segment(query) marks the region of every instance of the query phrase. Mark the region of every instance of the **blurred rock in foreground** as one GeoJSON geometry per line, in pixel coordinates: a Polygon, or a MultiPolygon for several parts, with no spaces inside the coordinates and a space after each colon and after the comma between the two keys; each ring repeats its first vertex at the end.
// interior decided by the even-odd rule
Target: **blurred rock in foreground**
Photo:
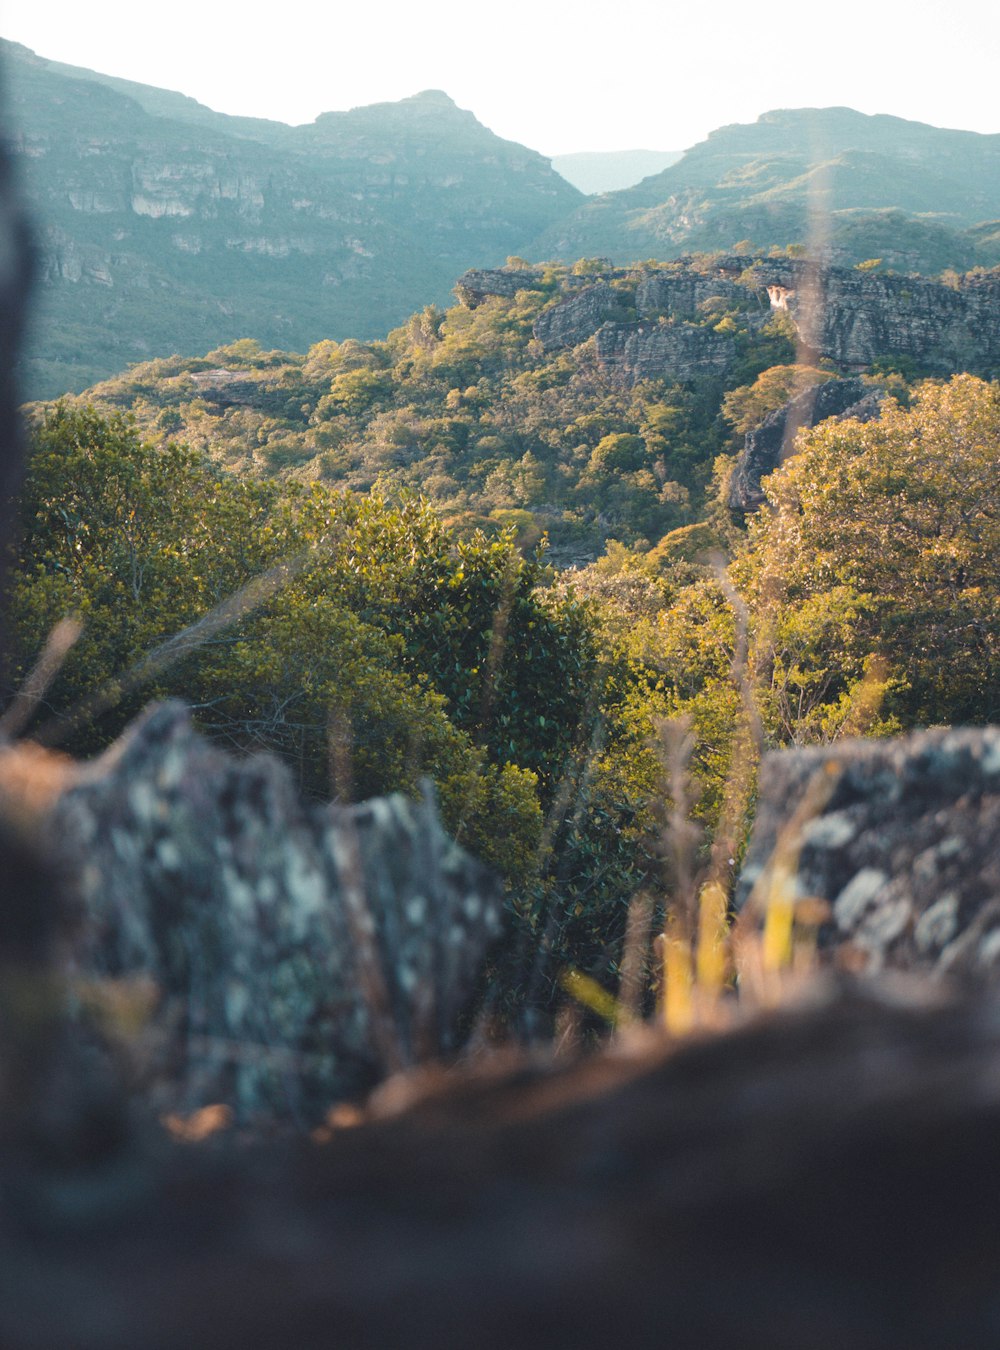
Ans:
{"type": "Polygon", "coordinates": [[[86,1207],[85,1175],[70,1175],[45,1209],[8,1188],[0,1214],[0,1341],[7,1350],[173,1350],[183,1344],[211,1350],[250,1345],[372,1350],[602,1349],[612,1343],[650,1350],[711,1350],[733,1344],[748,1350],[995,1350],[1000,1324],[1000,1173],[994,1164],[1000,1123],[1000,1018],[989,1000],[936,1007],[846,998],[820,1008],[787,1012],[671,1052],[663,1042],[562,1069],[522,1060],[451,1078],[394,1114],[389,1103],[350,1127],[329,1129],[327,1143],[247,1149],[185,1144],[147,1157],[143,1191],[120,1179],[116,1206],[86,1207]]]}
{"type": "Polygon", "coordinates": [[[762,765],[757,816],[737,895],[737,904],[765,903],[776,885],[789,887],[793,900],[818,899],[829,905],[829,920],[820,931],[820,953],[855,970],[874,973],[886,968],[970,978],[1000,977],[1000,727],[927,730],[891,740],[846,741],[827,748],[787,750],[768,755],[762,765]]]}
{"type": "Polygon", "coordinates": [[[500,895],[495,878],[444,835],[431,798],[418,802],[396,795],[345,808],[302,802],[285,767],[267,754],[240,758],[218,749],[196,732],[183,704],[153,705],[101,759],[71,771],[70,786],[57,800],[50,822],[54,844],[75,881],[82,913],[72,954],[73,979],[110,1025],[130,1023],[120,1041],[152,1102],[162,1109],[191,1110],[214,1101],[230,1104],[240,1118],[315,1119],[333,1101],[365,1089],[387,1074],[455,1049],[460,1014],[472,994],[488,944],[499,931],[500,895]]]}

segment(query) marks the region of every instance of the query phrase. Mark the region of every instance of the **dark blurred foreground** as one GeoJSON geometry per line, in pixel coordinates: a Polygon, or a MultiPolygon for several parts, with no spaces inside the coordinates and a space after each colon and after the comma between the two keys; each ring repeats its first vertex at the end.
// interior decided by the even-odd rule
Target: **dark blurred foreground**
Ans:
{"type": "MultiPolygon", "coordinates": [[[[259,764],[209,760],[168,707],[140,722],[133,753],[159,728],[179,765],[201,765],[196,790],[189,772],[125,775],[129,746],[59,797],[64,845],[74,816],[86,822],[75,860],[105,878],[90,897],[55,874],[36,821],[0,827],[0,1345],[15,1350],[130,1350],[141,1346],[438,1347],[722,1346],[731,1342],[767,1350],[994,1348],[1000,1340],[1000,1009],[987,966],[973,961],[962,995],[931,981],[946,940],[973,954],[988,944],[997,918],[992,847],[970,835],[968,863],[980,846],[979,907],[954,889],[955,924],[909,955],[920,976],[884,969],[907,956],[904,937],[940,904],[923,880],[952,878],[953,839],[996,813],[992,737],[912,740],[926,788],[931,767],[939,787],[909,796],[900,837],[878,818],[893,782],[917,771],[900,740],[892,776],[879,748],[830,775],[824,805],[792,813],[804,843],[761,811],[773,871],[793,852],[817,894],[830,894],[829,972],[813,975],[808,1002],[676,1046],[647,1026],[588,1058],[495,1051],[451,1069],[425,1067],[394,1074],[378,1045],[396,1046],[403,1065],[445,1053],[466,959],[481,951],[479,921],[463,930],[451,920],[489,892],[458,857],[445,870],[430,816],[371,803],[346,872],[334,869],[299,956],[311,996],[279,979],[301,925],[303,896],[280,878],[312,875],[281,861],[282,820],[294,860],[310,838],[335,860],[349,816],[310,821],[264,809],[259,764]],[[352,1063],[385,1080],[365,1107],[340,1106],[312,1135],[280,1095],[300,1107],[360,1082],[352,1063]],[[136,1037],[111,1033],[129,1020],[129,972],[160,992],[157,1015],[136,1037]],[[236,887],[216,865],[236,839],[257,840],[253,857],[277,860],[236,887]],[[886,904],[845,905],[881,858],[895,872],[886,904]],[[377,896],[347,924],[328,926],[352,893],[377,896]],[[867,981],[837,973],[837,953],[867,961],[867,981]],[[158,832],[148,846],[142,819],[124,827],[133,796],[158,832]],[[333,1068],[305,1051],[315,1029],[333,1068]],[[207,811],[223,784],[228,816],[207,811]],[[183,867],[163,843],[187,840],[183,867]],[[402,923],[419,892],[421,922],[402,923]],[[272,899],[248,904],[267,877],[272,899]],[[886,923],[906,903],[906,930],[886,923]]],[[[23,751],[1,760],[0,781],[21,756],[37,779],[48,759],[23,751]]],[[[805,801],[799,778],[813,767],[794,759],[787,796],[805,801]]]]}
{"type": "Polygon", "coordinates": [[[503,1060],[437,1081],[391,1080],[378,1109],[311,1142],[169,1144],[149,1128],[136,1130],[79,1087],[63,1098],[86,1108],[74,1134],[65,1118],[4,1150],[0,1228],[0,1343],[12,1350],[133,1350],[137,1347],[421,1347],[740,1346],[758,1350],[994,1349],[1000,1337],[1000,1013],[992,1002],[935,1006],[875,1003],[855,994],[669,1052],[658,1041],[561,1069],[503,1060]],[[412,1093],[418,1100],[396,1111],[391,1101],[412,1093]]]}

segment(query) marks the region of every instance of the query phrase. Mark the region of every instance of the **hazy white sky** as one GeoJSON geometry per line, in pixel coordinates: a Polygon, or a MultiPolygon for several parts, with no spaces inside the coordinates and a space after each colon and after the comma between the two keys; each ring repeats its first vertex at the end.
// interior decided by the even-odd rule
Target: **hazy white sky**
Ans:
{"type": "Polygon", "coordinates": [[[220,111],[298,123],[312,121],[320,112],[404,97],[427,88],[442,88],[495,132],[549,154],[588,149],[683,149],[726,122],[749,121],[771,108],[840,105],[981,132],[1000,132],[997,67],[1000,56],[1000,7],[995,0],[841,0],[837,4],[759,3],[623,0],[597,7],[550,0],[511,0],[482,7],[473,0],[329,0],[325,3],[187,0],[142,5],[135,0],[2,0],[0,35],[26,44],[41,55],[185,93],[220,111]]]}

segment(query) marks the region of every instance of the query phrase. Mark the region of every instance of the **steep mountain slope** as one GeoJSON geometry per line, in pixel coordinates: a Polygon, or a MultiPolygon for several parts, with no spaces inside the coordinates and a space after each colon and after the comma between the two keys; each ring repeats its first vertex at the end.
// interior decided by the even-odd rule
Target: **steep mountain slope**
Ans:
{"type": "Polygon", "coordinates": [[[129,362],[251,336],[266,345],[303,348],[324,337],[376,337],[426,303],[445,300],[455,276],[470,265],[501,261],[582,200],[541,155],[497,137],[439,91],[428,91],[403,101],[323,115],[312,125],[295,128],[216,114],[179,95],[63,70],[17,45],[5,43],[10,116],[40,234],[43,257],[40,312],[25,369],[30,393],[51,397],[123,368],[129,362]]]}
{"type": "MultiPolygon", "coordinates": [[[[601,552],[607,539],[654,542],[671,530],[695,525],[709,495],[716,456],[737,449],[743,432],[794,394],[837,373],[876,377],[837,383],[856,386],[838,414],[884,383],[899,392],[909,376],[1000,372],[1000,271],[939,283],[854,269],[818,269],[803,259],[721,256],[692,264],[647,264],[628,269],[517,267],[466,272],[455,289],[460,301],[445,313],[429,307],[380,342],[319,342],[306,354],[262,350],[251,342],[234,343],[203,356],[149,362],[92,388],[82,399],[132,412],[143,434],[161,445],[180,440],[238,476],[323,480],[337,488],[420,491],[446,519],[472,526],[512,521],[532,535],[547,530],[559,563],[586,561],[601,552]]],[[[757,454],[753,492],[765,471],[757,454]]],[[[743,494],[740,512],[760,501],[743,494]]]]}
{"type": "Polygon", "coordinates": [[[686,153],[679,163],[631,188],[583,205],[567,220],[546,231],[534,245],[535,254],[569,259],[598,253],[620,262],[648,256],[672,257],[682,248],[725,249],[746,238],[759,247],[802,243],[831,249],[835,260],[857,262],[871,256],[875,245],[884,261],[903,270],[931,271],[997,261],[995,240],[967,233],[970,227],[1000,217],[1000,136],[945,130],[889,116],[869,116],[844,108],[771,111],[754,123],[722,127],[686,153]]]}
{"type": "Polygon", "coordinates": [[[229,115],[215,111],[190,96],[72,65],[40,58],[19,44],[0,43],[4,59],[24,59],[32,56],[43,61],[47,72],[98,84],[133,99],[150,115],[204,127],[231,135],[243,136],[269,143],[284,144],[293,137],[295,129],[286,124],[268,119],[229,115]]]}

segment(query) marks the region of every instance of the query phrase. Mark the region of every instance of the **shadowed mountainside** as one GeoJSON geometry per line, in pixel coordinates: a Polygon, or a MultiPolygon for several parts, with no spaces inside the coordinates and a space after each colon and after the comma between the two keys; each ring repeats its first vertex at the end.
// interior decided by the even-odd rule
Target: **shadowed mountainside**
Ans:
{"type": "Polygon", "coordinates": [[[469,265],[500,261],[578,203],[581,197],[539,154],[496,136],[439,91],[427,91],[396,103],[323,114],[311,125],[297,127],[220,115],[180,96],[57,66],[14,44],[4,43],[9,115],[43,255],[34,337],[24,365],[28,392],[43,396],[80,388],[135,361],[253,336],[269,346],[304,347],[325,337],[378,337],[416,308],[446,298],[456,275],[469,265]]]}
{"type": "Polygon", "coordinates": [[[684,249],[725,249],[745,239],[757,247],[808,244],[812,252],[828,247],[834,261],[855,263],[876,256],[899,270],[930,272],[997,261],[995,230],[970,228],[1000,217],[1000,137],[938,128],[885,115],[868,116],[846,108],[772,110],[753,123],[724,126],[685,153],[680,162],[630,188],[586,203],[535,241],[534,254],[568,259],[598,254],[621,263],[644,257],[669,257],[684,249]]]}

